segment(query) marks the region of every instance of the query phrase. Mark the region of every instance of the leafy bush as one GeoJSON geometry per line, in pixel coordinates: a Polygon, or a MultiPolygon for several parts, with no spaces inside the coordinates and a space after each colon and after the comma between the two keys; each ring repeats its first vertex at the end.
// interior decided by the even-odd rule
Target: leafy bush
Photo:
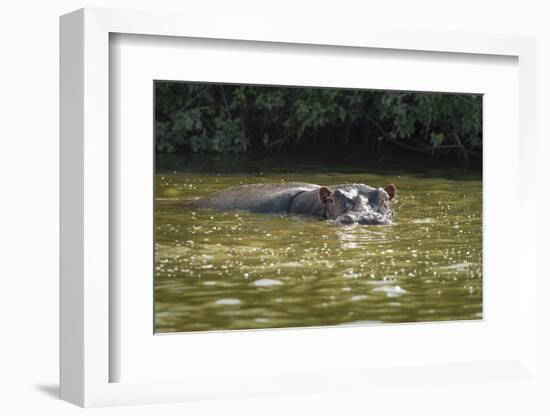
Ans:
{"type": "Polygon", "coordinates": [[[363,146],[381,153],[382,143],[385,151],[402,148],[408,151],[427,153],[436,156],[457,156],[466,161],[481,157],[482,145],[482,99],[481,95],[376,91],[318,88],[278,87],[168,82],[155,82],[155,101],[156,147],[158,152],[190,151],[195,152],[241,153],[253,150],[274,151],[313,146],[340,148],[344,145],[363,146]]]}

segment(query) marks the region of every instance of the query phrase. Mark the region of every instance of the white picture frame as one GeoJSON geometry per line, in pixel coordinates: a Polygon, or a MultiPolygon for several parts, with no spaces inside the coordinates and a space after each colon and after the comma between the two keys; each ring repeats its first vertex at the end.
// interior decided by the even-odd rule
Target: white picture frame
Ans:
{"type": "Polygon", "coordinates": [[[111,365],[120,358],[110,347],[110,311],[116,308],[110,293],[113,289],[109,280],[112,264],[110,257],[110,174],[115,168],[109,150],[109,35],[115,33],[256,42],[276,42],[281,44],[326,45],[343,48],[350,47],[460,54],[501,55],[517,58],[519,70],[519,122],[520,152],[518,157],[521,210],[536,204],[536,193],[531,179],[535,168],[534,144],[535,140],[535,42],[533,38],[504,35],[387,31],[365,30],[327,34],[323,31],[302,32],[292,28],[281,29],[276,25],[240,26],[237,34],[230,22],[216,21],[206,25],[202,19],[193,20],[175,14],[96,9],[83,9],[61,17],[61,340],[61,398],[82,407],[180,401],[201,398],[237,397],[272,394],[289,394],[361,389],[398,380],[407,384],[413,379],[428,386],[435,381],[480,383],[485,380],[537,381],[536,344],[536,219],[531,215],[520,215],[516,275],[521,275],[516,298],[518,327],[515,352],[497,361],[425,363],[420,361],[412,368],[333,369],[322,379],[316,374],[294,374],[284,369],[278,374],[264,379],[234,380],[234,375],[210,373],[210,377],[192,377],[178,381],[112,382],[111,365]]]}

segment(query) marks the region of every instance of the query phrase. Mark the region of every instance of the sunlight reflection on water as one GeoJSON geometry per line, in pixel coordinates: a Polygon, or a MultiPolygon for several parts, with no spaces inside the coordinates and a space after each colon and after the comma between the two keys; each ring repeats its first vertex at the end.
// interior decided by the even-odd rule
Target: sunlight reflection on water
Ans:
{"type": "Polygon", "coordinates": [[[482,198],[480,177],[441,177],[434,175],[405,175],[365,173],[359,169],[327,172],[310,166],[302,168],[294,166],[281,172],[279,168],[263,165],[261,176],[253,170],[237,173],[206,172],[192,169],[162,171],[156,178],[156,229],[155,264],[156,332],[169,332],[256,328],[475,319],[482,317],[482,198]],[[242,183],[293,181],[297,180],[326,185],[349,182],[359,182],[377,186],[394,183],[399,187],[395,205],[395,226],[340,226],[313,218],[240,212],[223,213],[188,207],[184,202],[212,192],[242,183]]]}

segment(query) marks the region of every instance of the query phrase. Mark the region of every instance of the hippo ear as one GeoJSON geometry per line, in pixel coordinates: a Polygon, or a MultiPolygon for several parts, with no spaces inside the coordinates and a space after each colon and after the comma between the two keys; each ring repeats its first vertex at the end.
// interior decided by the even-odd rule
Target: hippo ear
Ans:
{"type": "Polygon", "coordinates": [[[326,203],[326,202],[328,198],[331,194],[332,193],[328,188],[323,186],[319,188],[319,200],[320,198],[321,202],[326,203]]]}
{"type": "Polygon", "coordinates": [[[390,200],[394,198],[396,193],[396,188],[394,184],[388,184],[390,185],[385,185],[387,186],[383,189],[388,193],[389,197],[390,200]]]}

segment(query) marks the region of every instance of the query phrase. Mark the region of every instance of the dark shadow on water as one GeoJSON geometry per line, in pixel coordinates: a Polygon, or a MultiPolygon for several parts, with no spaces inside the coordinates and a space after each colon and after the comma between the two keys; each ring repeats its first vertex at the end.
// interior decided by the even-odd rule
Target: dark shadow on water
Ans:
{"type": "Polygon", "coordinates": [[[289,174],[300,172],[305,174],[326,173],[332,172],[353,174],[358,173],[380,174],[397,176],[402,175],[435,178],[444,178],[453,180],[479,180],[481,176],[481,166],[455,166],[439,161],[428,161],[424,158],[410,157],[395,157],[383,159],[375,158],[351,152],[350,154],[305,154],[301,153],[285,154],[237,154],[233,155],[205,154],[156,154],[156,173],[186,172],[204,174],[245,174],[289,174]]]}
{"type": "Polygon", "coordinates": [[[40,384],[35,386],[36,389],[46,395],[54,399],[59,399],[59,385],[57,384],[40,384]]]}

